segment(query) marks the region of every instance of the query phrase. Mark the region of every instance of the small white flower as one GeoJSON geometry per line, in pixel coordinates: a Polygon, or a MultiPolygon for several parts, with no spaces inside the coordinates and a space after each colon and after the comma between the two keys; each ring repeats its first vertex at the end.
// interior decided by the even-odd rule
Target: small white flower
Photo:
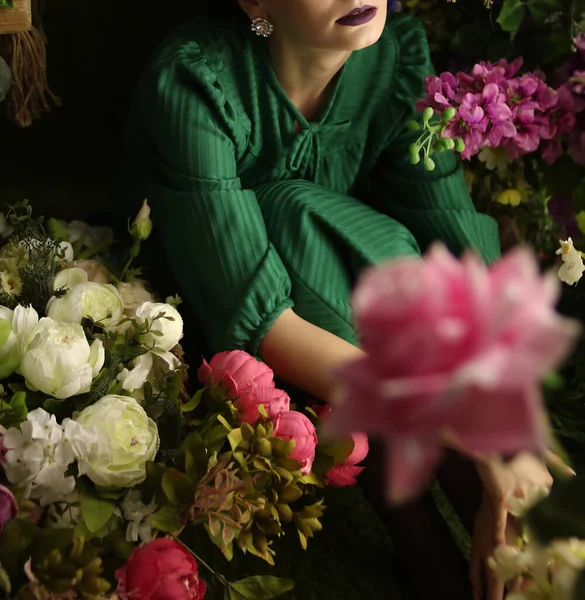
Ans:
{"type": "MultiPolygon", "coordinates": [[[[19,465],[25,469],[29,474],[24,478],[33,477],[39,472],[44,459],[44,448],[42,443],[33,437],[33,424],[28,420],[20,424],[20,429],[13,427],[6,430],[3,436],[3,446],[8,450],[4,458],[6,467],[15,467],[19,465]]],[[[21,483],[21,481],[12,481],[7,468],[7,475],[13,484],[21,483]]]]}
{"type": "Polygon", "coordinates": [[[153,364],[153,356],[151,352],[148,352],[136,358],[130,365],[134,367],[130,370],[125,368],[118,374],[117,378],[122,384],[122,389],[132,392],[141,388],[145,383],[152,370],[153,364]]]}
{"type": "Polygon", "coordinates": [[[491,171],[496,171],[500,177],[504,177],[506,173],[507,168],[510,163],[510,158],[508,154],[504,149],[488,147],[484,147],[479,150],[478,159],[485,164],[487,169],[491,171]]]}
{"type": "Polygon", "coordinates": [[[528,558],[521,549],[516,546],[507,545],[503,545],[496,548],[494,552],[494,556],[488,559],[488,564],[502,582],[506,582],[522,574],[528,566],[528,558]]]}
{"type": "Polygon", "coordinates": [[[558,276],[561,281],[570,285],[576,284],[581,278],[585,270],[582,254],[574,247],[572,239],[569,237],[566,241],[560,240],[560,247],[555,253],[561,256],[563,263],[558,272],[558,276]]]}
{"type": "Polygon", "coordinates": [[[95,451],[99,441],[98,435],[95,428],[82,425],[71,419],[66,419],[63,421],[64,441],[70,446],[75,457],[79,461],[84,461],[95,451]]]}
{"type": "Polygon", "coordinates": [[[71,476],[66,477],[62,468],[56,464],[51,464],[44,467],[35,478],[31,494],[31,498],[40,499],[41,507],[56,502],[61,501],[73,492],[75,488],[75,478],[71,476]]]}
{"type": "Polygon", "coordinates": [[[57,423],[55,415],[50,414],[41,408],[38,408],[27,414],[27,419],[32,425],[32,437],[36,440],[41,440],[53,445],[61,441],[63,433],[61,426],[57,423]]]}
{"type": "Polygon", "coordinates": [[[152,527],[148,517],[156,511],[157,507],[153,499],[147,506],[141,501],[141,492],[137,490],[133,490],[126,495],[121,505],[123,516],[128,523],[126,534],[126,540],[130,542],[137,542],[139,538],[144,542],[148,542],[152,540],[152,527]]]}
{"type": "Polygon", "coordinates": [[[72,262],[74,259],[74,252],[71,243],[65,241],[59,242],[59,248],[62,253],[62,260],[65,262],[72,262]]]}

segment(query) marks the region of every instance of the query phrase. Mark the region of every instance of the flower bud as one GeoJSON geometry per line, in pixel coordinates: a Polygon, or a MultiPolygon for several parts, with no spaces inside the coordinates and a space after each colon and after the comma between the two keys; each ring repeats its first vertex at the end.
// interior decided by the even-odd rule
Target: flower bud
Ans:
{"type": "Polygon", "coordinates": [[[448,107],[443,113],[441,117],[443,121],[449,121],[454,118],[456,114],[456,110],[452,107],[448,107]]]}
{"type": "Polygon", "coordinates": [[[465,145],[464,141],[460,138],[455,138],[454,143],[455,150],[460,153],[464,151],[465,149],[465,145]]]}
{"type": "Polygon", "coordinates": [[[444,142],[446,149],[451,150],[455,147],[455,143],[452,139],[448,138],[442,138],[443,143],[444,142]]]}
{"type": "Polygon", "coordinates": [[[420,130],[420,126],[418,122],[414,120],[412,120],[407,123],[407,128],[413,131],[418,131],[420,130]]]}
{"type": "Polygon", "coordinates": [[[431,107],[427,107],[423,112],[423,121],[426,125],[432,117],[434,113],[433,109],[431,107]]]}
{"type": "Polygon", "coordinates": [[[147,200],[145,199],[140,210],[135,219],[130,229],[130,233],[134,239],[141,241],[147,240],[151,234],[153,225],[149,215],[151,211],[147,200]]]}
{"type": "Polygon", "coordinates": [[[433,171],[435,168],[435,163],[431,158],[427,156],[424,160],[424,166],[427,171],[433,171]]]}

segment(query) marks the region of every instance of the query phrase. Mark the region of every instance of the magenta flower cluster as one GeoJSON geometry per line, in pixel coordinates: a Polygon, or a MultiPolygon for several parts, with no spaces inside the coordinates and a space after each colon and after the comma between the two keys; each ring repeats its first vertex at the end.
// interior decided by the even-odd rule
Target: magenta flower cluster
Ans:
{"type": "Polygon", "coordinates": [[[449,72],[442,73],[439,77],[429,76],[425,80],[427,96],[416,104],[418,111],[430,107],[439,115],[449,108],[455,109],[456,113],[443,132],[443,136],[451,139],[462,138],[465,144],[462,156],[468,159],[477,153],[481,147],[504,147],[512,159],[539,150],[547,163],[553,164],[563,152],[561,138],[575,128],[577,107],[573,93],[564,85],[555,90],[547,84],[544,74],[540,72],[529,72],[517,75],[524,61],[520,58],[510,63],[503,59],[494,64],[487,62],[481,62],[475,65],[470,73],[459,72],[455,75],[449,72]]]}
{"type": "Polygon", "coordinates": [[[574,111],[577,117],[575,126],[570,135],[568,141],[568,153],[573,159],[577,163],[585,166],[585,34],[580,33],[578,37],[574,40],[576,51],[571,58],[561,69],[557,75],[558,80],[572,97],[574,105],[574,111]]]}

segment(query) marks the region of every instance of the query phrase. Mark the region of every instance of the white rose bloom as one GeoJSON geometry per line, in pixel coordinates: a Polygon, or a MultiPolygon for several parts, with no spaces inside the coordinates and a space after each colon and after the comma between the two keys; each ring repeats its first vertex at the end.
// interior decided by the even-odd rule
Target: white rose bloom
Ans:
{"type": "Polygon", "coordinates": [[[86,271],[80,268],[74,267],[61,270],[56,276],[53,283],[53,290],[70,290],[76,286],[88,281],[88,276],[86,271]]]}
{"type": "Polygon", "coordinates": [[[166,351],[170,350],[177,345],[183,334],[183,321],[181,316],[175,308],[168,304],[164,303],[152,303],[148,302],[141,305],[136,312],[136,321],[140,324],[150,324],[150,330],[146,333],[139,336],[139,340],[148,347],[166,351]]]}
{"type": "Polygon", "coordinates": [[[96,339],[90,347],[81,325],[69,323],[60,323],[45,316],[24,337],[22,345],[22,359],[20,369],[27,385],[33,391],[39,390],[58,399],[63,399],[89,391],[93,379],[99,372],[103,366],[105,355],[102,341],[96,339]]]}
{"type": "Polygon", "coordinates": [[[46,308],[47,316],[57,321],[72,323],[81,323],[83,318],[88,318],[104,327],[117,322],[122,318],[124,308],[123,301],[118,291],[113,285],[90,282],[86,282],[75,286],[62,297],[52,297],[49,301],[46,308]]]}
{"type": "Polygon", "coordinates": [[[130,318],[134,317],[138,308],[145,302],[152,302],[153,298],[152,294],[146,290],[144,281],[138,279],[132,282],[120,282],[117,287],[122,297],[124,304],[124,314],[130,318]]]}
{"type": "Polygon", "coordinates": [[[82,425],[95,428],[100,442],[87,459],[79,462],[80,474],[86,474],[97,486],[122,488],[135,486],[144,481],[146,477],[145,463],[153,460],[158,452],[159,438],[156,424],[146,413],[137,401],[129,396],[107,395],[83,410],[75,420],[82,425]]]}
{"type": "Polygon", "coordinates": [[[4,379],[10,375],[18,368],[20,361],[19,341],[17,336],[14,332],[12,327],[14,312],[9,308],[0,305],[0,379],[4,379]]]}

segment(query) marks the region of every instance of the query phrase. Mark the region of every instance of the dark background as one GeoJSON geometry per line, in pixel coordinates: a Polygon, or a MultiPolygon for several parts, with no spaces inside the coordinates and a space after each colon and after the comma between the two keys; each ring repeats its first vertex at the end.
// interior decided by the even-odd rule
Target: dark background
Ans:
{"type": "Polygon", "coordinates": [[[22,129],[8,123],[0,115],[0,204],[11,203],[27,198],[44,214],[72,218],[82,218],[100,209],[112,187],[122,159],[122,136],[123,124],[129,101],[140,73],[156,46],[167,33],[182,22],[206,13],[206,0],[48,0],[44,20],[47,37],[48,73],[50,88],[62,99],[62,106],[33,123],[30,128],[22,129]]]}

